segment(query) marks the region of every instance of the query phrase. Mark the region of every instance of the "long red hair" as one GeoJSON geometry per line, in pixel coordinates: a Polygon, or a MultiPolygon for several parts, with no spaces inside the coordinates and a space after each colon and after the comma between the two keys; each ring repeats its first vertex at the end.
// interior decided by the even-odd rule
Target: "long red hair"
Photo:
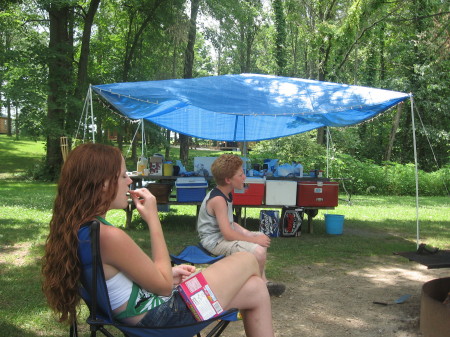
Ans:
{"type": "Polygon", "coordinates": [[[80,299],[78,291],[80,272],[80,267],[77,255],[78,241],[78,231],[81,225],[92,220],[97,216],[105,214],[117,193],[117,184],[120,173],[122,161],[122,155],[119,149],[111,146],[100,144],[83,144],[71,151],[61,171],[58,187],[53,209],[53,214],[50,224],[50,230],[46,243],[42,269],[44,278],[42,287],[49,305],[59,317],[60,322],[73,322],[80,299]]]}

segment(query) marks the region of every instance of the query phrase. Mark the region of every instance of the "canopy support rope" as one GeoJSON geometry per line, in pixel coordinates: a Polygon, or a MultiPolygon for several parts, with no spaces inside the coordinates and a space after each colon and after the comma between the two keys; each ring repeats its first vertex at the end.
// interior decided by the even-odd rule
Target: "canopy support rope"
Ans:
{"type": "Polygon", "coordinates": [[[77,130],[74,137],[75,141],[77,139],[79,130],[80,130],[83,118],[84,116],[84,123],[83,134],[82,143],[84,143],[86,138],[86,131],[88,123],[89,117],[89,109],[90,107],[92,138],[92,142],[95,143],[95,131],[94,116],[93,112],[92,93],[92,89],[90,84],[89,86],[84,103],[83,109],[80,118],[77,130]]]}
{"type": "MultiPolygon", "coordinates": [[[[143,125],[143,119],[141,119],[140,118],[139,123],[137,127],[133,137],[130,143],[130,145],[125,156],[126,159],[132,147],[132,145],[135,139],[141,125],[141,122],[143,125]]],[[[142,125],[142,129],[143,131],[143,127],[142,125]]]]}

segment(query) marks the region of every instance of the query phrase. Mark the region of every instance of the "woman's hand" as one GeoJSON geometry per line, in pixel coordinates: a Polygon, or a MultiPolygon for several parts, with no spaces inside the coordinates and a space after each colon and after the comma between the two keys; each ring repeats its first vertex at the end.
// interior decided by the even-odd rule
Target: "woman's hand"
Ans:
{"type": "Polygon", "coordinates": [[[129,192],[136,208],[141,215],[143,219],[147,221],[149,217],[153,213],[157,213],[157,203],[156,198],[149,190],[145,188],[140,188],[142,189],[130,190],[129,192]]]}
{"type": "Polygon", "coordinates": [[[178,285],[187,279],[191,274],[195,272],[196,268],[190,265],[186,265],[182,264],[184,265],[179,265],[172,267],[173,279],[173,283],[175,286],[178,285]]]}

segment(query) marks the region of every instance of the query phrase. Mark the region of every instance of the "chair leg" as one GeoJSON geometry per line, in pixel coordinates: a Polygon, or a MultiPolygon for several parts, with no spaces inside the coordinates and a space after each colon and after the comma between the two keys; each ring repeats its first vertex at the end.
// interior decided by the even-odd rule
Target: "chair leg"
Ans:
{"type": "Polygon", "coordinates": [[[217,337],[221,335],[222,333],[226,328],[230,322],[231,321],[222,320],[217,324],[215,326],[209,333],[206,337],[217,337]]]}
{"type": "Polygon", "coordinates": [[[92,325],[91,323],[90,328],[90,337],[96,337],[97,335],[97,331],[101,332],[104,336],[109,337],[116,337],[113,335],[107,330],[102,326],[100,325],[92,325]]]}
{"type": "Polygon", "coordinates": [[[70,337],[78,337],[77,324],[76,319],[70,326],[70,337]]]}
{"type": "Polygon", "coordinates": [[[114,337],[114,335],[113,335],[107,330],[102,326],[101,326],[97,329],[100,331],[106,336],[109,337],[114,337]]]}

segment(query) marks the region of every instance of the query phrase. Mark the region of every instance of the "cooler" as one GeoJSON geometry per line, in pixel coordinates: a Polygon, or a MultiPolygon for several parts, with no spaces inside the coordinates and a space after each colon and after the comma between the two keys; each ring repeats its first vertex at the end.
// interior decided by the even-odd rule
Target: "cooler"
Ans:
{"type": "Polygon", "coordinates": [[[305,207],[309,206],[314,207],[336,207],[338,204],[338,182],[312,181],[306,181],[302,182],[298,182],[297,197],[297,206],[301,206],[305,207]]]}
{"type": "Polygon", "coordinates": [[[248,186],[242,190],[235,189],[232,193],[233,195],[233,205],[262,205],[264,196],[265,184],[265,179],[257,177],[247,177],[244,183],[248,186]]]}
{"type": "Polygon", "coordinates": [[[177,190],[177,202],[202,202],[206,195],[206,191],[208,184],[205,178],[201,177],[181,177],[176,179],[175,185],[177,190]]]}
{"type": "Polygon", "coordinates": [[[266,180],[265,201],[265,205],[271,205],[294,206],[296,205],[297,191],[297,181],[275,180],[266,180]]]}

